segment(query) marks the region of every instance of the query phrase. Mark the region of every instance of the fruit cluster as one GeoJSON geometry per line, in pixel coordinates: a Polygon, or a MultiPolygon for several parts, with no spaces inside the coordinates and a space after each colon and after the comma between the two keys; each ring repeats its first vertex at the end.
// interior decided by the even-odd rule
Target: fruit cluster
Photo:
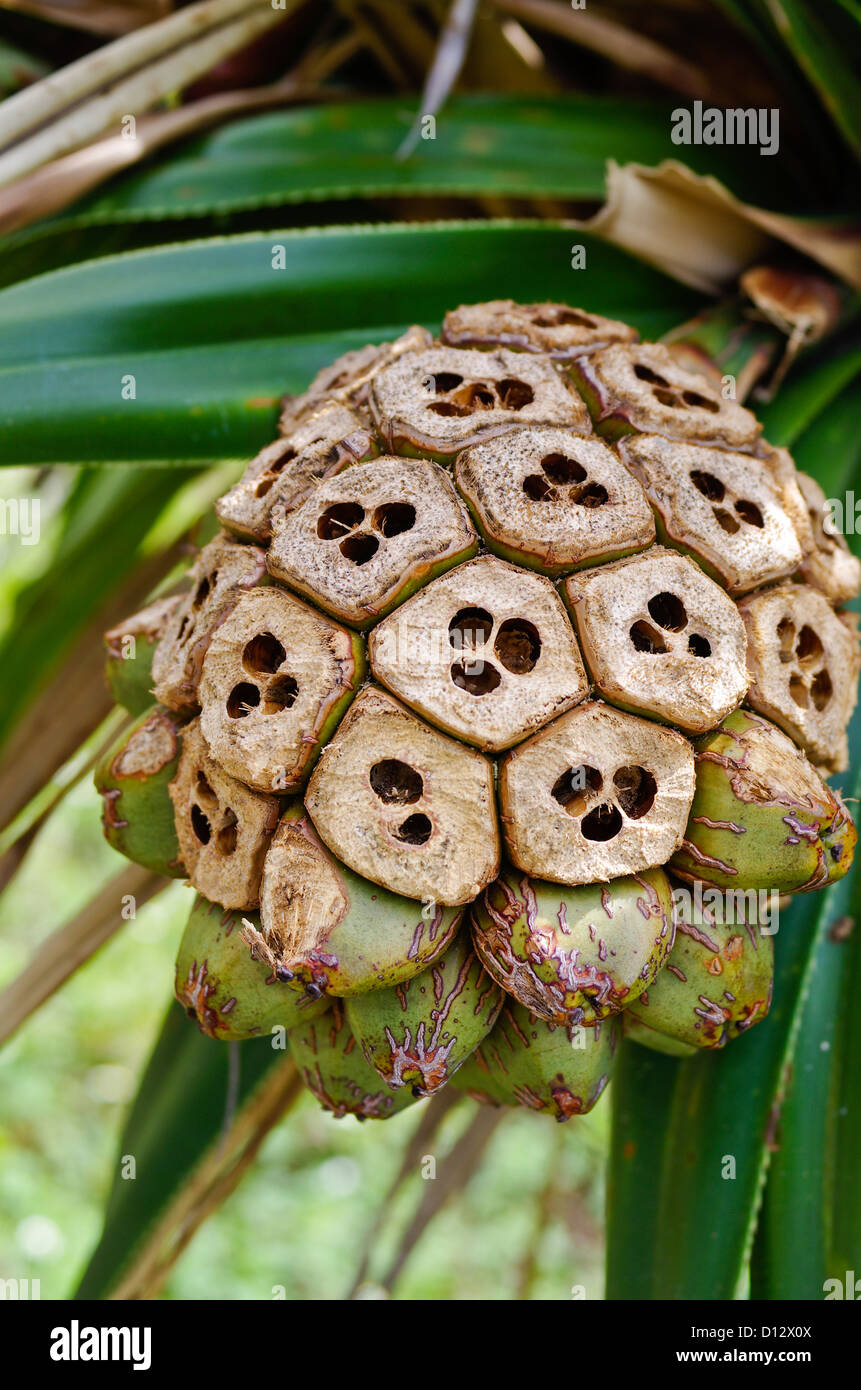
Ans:
{"type": "Polygon", "coordinates": [[[784,451],[766,444],[753,414],[625,325],[562,305],[499,301],[450,312],[438,340],[416,327],[395,341],[346,354],[284,405],[279,433],[215,507],[220,530],[200,551],[185,586],[107,634],[109,678],[118,702],[138,716],[97,770],[108,840],[152,870],[188,879],[198,895],[178,954],[176,995],[212,1038],[244,1039],[282,1027],[308,1088],[333,1113],[383,1118],[450,1082],[484,1102],[522,1105],[566,1119],[592,1107],[609,1079],[620,1036],[678,1055],[721,1046],[765,1017],[771,998],[774,895],[819,889],[848,871],[857,834],[844,805],[822,776],[844,770],[859,667],[858,633],[841,605],[861,588],[860,565],[822,523],[824,497],[784,451]]]}

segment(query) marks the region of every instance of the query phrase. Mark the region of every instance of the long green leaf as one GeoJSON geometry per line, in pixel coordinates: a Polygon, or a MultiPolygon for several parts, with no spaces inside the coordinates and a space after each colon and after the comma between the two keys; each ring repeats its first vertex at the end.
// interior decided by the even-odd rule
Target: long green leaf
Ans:
{"type": "Polygon", "coordinates": [[[800,114],[802,119],[799,129],[793,133],[793,143],[800,138],[806,141],[803,167],[807,182],[820,177],[826,187],[841,179],[843,149],[833,137],[833,124],[829,121],[828,102],[823,110],[816,98],[816,87],[810,84],[806,63],[799,63],[800,54],[792,35],[785,32],[776,22],[778,7],[767,0],[716,0],[717,4],[757,48],[762,58],[775,77],[792,110],[800,114]]]}
{"type": "MultiPolygon", "coordinates": [[[[202,1035],[196,1027],[190,1025],[178,1005],[170,1005],[122,1134],[105,1215],[104,1231],[83,1276],[76,1297],[84,1299],[104,1298],[110,1294],[158,1221],[204,1157],[210,1152],[222,1132],[228,1094],[228,1047],[202,1035]],[[134,1172],[131,1178],[128,1157],[134,1159],[134,1172]]],[[[240,1067],[236,1106],[238,1112],[266,1075],[285,1060],[285,1052],[272,1048],[271,1039],[256,1039],[240,1044],[240,1067]]]]}
{"type": "MultiPolygon", "coordinates": [[[[771,442],[792,448],[805,431],[815,426],[817,432],[829,423],[831,402],[861,374],[861,335],[857,323],[819,349],[802,358],[787,381],[782,392],[768,405],[759,411],[765,435],[771,442]]],[[[813,447],[809,464],[800,464],[808,471],[818,475],[819,468],[827,463],[828,455],[821,446],[813,447]]]]}
{"type": "MultiPolygon", "coordinates": [[[[279,111],[242,119],[154,158],[143,167],[116,177],[105,190],[86,198],[62,216],[28,227],[0,242],[0,286],[75,261],[162,241],[226,230],[237,216],[263,210],[255,225],[270,225],[273,207],[300,209],[301,204],[388,197],[541,197],[596,201],[604,196],[607,159],[653,164],[679,155],[670,138],[670,107],[654,103],[576,96],[541,97],[470,95],[454,98],[439,117],[433,139],[422,140],[409,160],[396,161],[395,154],[411,122],[410,103],[398,98],[279,111]]],[[[740,196],[788,208],[797,195],[780,161],[764,161],[747,148],[691,146],[684,155],[693,168],[724,180],[740,196]]]]}
{"type": "Polygon", "coordinates": [[[833,1131],[833,1165],[826,1272],[830,1278],[843,1278],[847,1270],[855,1270],[856,1278],[861,1277],[861,1185],[858,1180],[861,1169],[861,1100],[859,1096],[858,1078],[861,1073],[861,1032],[857,1002],[861,988],[861,903],[856,889],[851,937],[846,949],[849,956],[842,970],[844,986],[839,1008],[840,1026],[837,1041],[837,1061],[833,1131]]]}
{"type": "MultiPolygon", "coordinates": [[[[396,163],[395,155],[413,120],[410,100],[395,98],[285,110],[241,119],[185,146],[177,155],[117,180],[107,192],[87,200],[75,214],[79,225],[150,218],[173,218],[288,203],[375,196],[477,193],[595,199],[603,196],[607,158],[653,163],[672,152],[667,109],[659,104],[588,97],[531,98],[471,95],[452,99],[438,118],[434,138],[421,141],[412,158],[396,163]]],[[[724,166],[728,176],[742,165],[731,157],[724,166]]]]}
{"type": "Polygon", "coordinates": [[[693,314],[701,302],[693,293],[614,248],[554,224],[499,222],[394,226],[248,236],[134,253],[46,275],[0,292],[0,448],[4,462],[199,460],[248,456],[274,435],[279,394],[303,388],[316,369],[346,349],[396,333],[412,321],[436,326],[451,305],[504,295],[522,299],[561,298],[633,322],[649,337],[693,314]],[[586,245],[588,270],[581,275],[571,270],[571,244],[586,245]],[[135,399],[123,399],[123,390],[133,378],[135,399]],[[281,255],[287,268],[273,269],[281,255]]]}
{"type": "MultiPolygon", "coordinates": [[[[825,1278],[856,1267],[861,1256],[858,1217],[858,1167],[857,1036],[851,1082],[841,1096],[842,1083],[849,1078],[850,1035],[856,1012],[850,990],[853,975],[858,982],[857,943],[833,937],[830,929],[861,911],[861,885],[856,873],[839,884],[827,896],[824,930],[818,934],[810,972],[810,987],[801,1016],[797,1043],[776,1137],[777,1148],[769,1168],[752,1269],[752,1296],[770,1300],[823,1298],[825,1278]],[[849,1184],[842,1184],[841,1201],[836,1201],[835,1174],[840,1149],[848,1149],[855,1161],[849,1184]]],[[[861,736],[856,736],[855,749],[861,748],[861,736]]]]}
{"type": "Polygon", "coordinates": [[[861,155],[861,83],[858,76],[858,63],[861,52],[858,20],[828,0],[817,0],[815,5],[808,0],[767,0],[767,7],[776,29],[800,67],[816,90],[823,104],[856,154],[861,155]]]}
{"type": "Polygon", "coordinates": [[[610,1091],[613,1133],[625,1139],[612,1145],[608,1161],[605,1299],[611,1300],[626,1299],[651,1300],[655,1265],[662,1259],[663,1233],[659,1223],[656,1178],[660,1174],[665,1140],[669,1127],[673,1090],[680,1064],[676,1059],[626,1043],[622,1048],[610,1091]]]}

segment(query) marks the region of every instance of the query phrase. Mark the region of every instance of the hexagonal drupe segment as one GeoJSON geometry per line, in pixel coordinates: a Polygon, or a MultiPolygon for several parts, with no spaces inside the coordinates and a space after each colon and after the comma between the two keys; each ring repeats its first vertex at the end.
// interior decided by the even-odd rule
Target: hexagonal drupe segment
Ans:
{"type": "Polygon", "coordinates": [[[526,351],[546,353],[555,359],[563,360],[589,353],[617,342],[634,342],[637,337],[636,331],[628,325],[560,303],[521,304],[504,299],[462,306],[447,313],[443,322],[441,338],[444,343],[458,347],[503,347],[526,351]]]}
{"type": "Polygon", "coordinates": [[[253,908],[258,905],[263,862],[278,820],[280,806],[277,797],[259,794],[226,774],[209,753],[198,720],[194,720],[183,732],[182,751],[176,775],[168,788],[174,807],[177,838],[190,883],[206,898],[227,908],[253,908]]]}
{"type": "Polygon", "coordinates": [[[577,359],[570,367],[571,376],[586,401],[598,432],[612,438],[631,433],[656,433],[692,442],[713,443],[736,449],[753,447],[762,427],[749,410],[723,397],[705,377],[681,368],[667,348],[660,344],[633,345],[614,345],[587,358],[577,359]]]}
{"type": "Polygon", "coordinates": [[[493,795],[493,768],[487,759],[424,724],[384,691],[369,686],[358,697],[320,759],[306,792],[306,805],[319,834],[335,855],[360,875],[408,897],[452,905],[468,902],[495,876],[500,855],[493,795]]]}
{"type": "Polygon", "coordinates": [[[301,507],[277,520],[267,562],[270,572],[311,598],[330,613],[354,625],[367,626],[437,574],[475,553],[478,542],[465,508],[444,471],[430,461],[383,457],[350,468],[338,477],[319,484],[301,507]]]}
{"type": "Polygon", "coordinates": [[[284,396],[279,421],[279,432],[287,437],[310,413],[316,412],[325,401],[336,401],[360,412],[363,420],[367,419],[366,404],[371,381],[384,368],[406,353],[429,348],[434,340],[427,329],[414,324],[395,340],[378,344],[370,344],[348,351],[320,369],[305,392],[297,396],[284,396]]]}
{"type": "Polygon", "coordinates": [[[372,668],[379,679],[414,708],[442,728],[485,750],[505,749],[585,697],[588,685],[575,637],[561,601],[549,581],[492,557],[482,557],[462,566],[435,582],[372,631],[369,645],[372,668]]]}
{"type": "Polygon", "coordinates": [[[799,471],[795,475],[809,522],[809,545],[799,572],[805,581],[822,591],[835,606],[854,598],[861,590],[861,560],[851,552],[844,536],[838,528],[822,488],[814,479],[799,471]]]}
{"type": "Polygon", "coordinates": [[[456,481],[490,547],[501,557],[555,576],[588,564],[615,559],[653,543],[656,534],[653,514],[642,488],[607,445],[596,439],[579,436],[567,430],[534,427],[514,430],[462,452],[456,463],[456,481]]]}
{"type": "Polygon", "coordinates": [[[572,884],[599,882],[663,864],[681,844],[694,792],[694,753],[689,743],[679,734],[597,702],[591,702],[569,712],[507,755],[500,765],[499,780],[503,827],[509,855],[517,866],[536,877],[572,884]]]}
{"type": "Polygon", "coordinates": [[[504,349],[483,352],[439,347],[407,355],[375,377],[370,396],[371,411],[389,450],[400,454],[426,454],[444,461],[451,458],[463,448],[519,424],[559,424],[589,434],[590,424],[586,407],[551,360],[504,349]]]}
{"type": "Polygon", "coordinates": [[[318,480],[337,474],[343,468],[377,452],[372,434],[355,413],[337,402],[328,401],[304,419],[291,434],[268,445],[252,460],[241,480],[216,502],[216,513],[223,525],[242,535],[265,541],[271,537],[273,514],[283,515],[298,506],[318,480]]]}
{"type": "Polygon", "coordinates": [[[743,623],[733,600],[690,559],[659,546],[637,556],[575,575],[565,582],[564,592],[578,630],[586,663],[600,692],[611,701],[696,733],[713,727],[742,700],[750,682],[746,664],[747,643],[743,623]]]}
{"type": "Polygon", "coordinates": [[[274,585],[247,593],[211,641],[200,686],[201,728],[213,755],[226,772],[259,791],[279,793],[297,788],[304,780],[321,744],[326,741],[352,698],[365,672],[362,639],[274,585]]]}
{"type": "Polygon", "coordinates": [[[155,697],[161,703],[180,711],[193,709],[197,705],[199,681],[204,658],[212,635],[243,593],[258,583],[265,573],[265,554],[255,546],[240,544],[220,534],[201,550],[189,575],[191,586],[169,617],[153,656],[152,669],[155,697]]]}
{"type": "Polygon", "coordinates": [[[753,708],[773,720],[806,750],[814,762],[832,771],[844,771],[848,764],[847,727],[856,703],[860,651],[854,617],[836,615],[821,592],[804,585],[786,584],[743,599],[739,607],[748,634],[748,663],[753,679],[748,699],[753,708]]]}
{"type": "Polygon", "coordinates": [[[768,465],[746,455],[669,440],[657,435],[637,435],[619,443],[620,456],[641,481],[658,514],[665,537],[695,557],[711,575],[732,593],[742,593],[792,573],[802,560],[802,552],[792,521],[782,506],[781,493],[768,465]]]}

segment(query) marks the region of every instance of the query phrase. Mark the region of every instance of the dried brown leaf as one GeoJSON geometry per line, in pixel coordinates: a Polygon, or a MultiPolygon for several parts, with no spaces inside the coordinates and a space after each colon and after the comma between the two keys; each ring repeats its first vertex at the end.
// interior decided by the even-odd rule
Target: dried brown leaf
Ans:
{"type": "Polygon", "coordinates": [[[757,261],[767,261],[786,245],[815,261],[856,288],[861,288],[861,229],[837,222],[780,215],[742,202],[715,178],[697,175],[682,163],[670,160],[653,168],[635,164],[621,166],[609,161],[606,202],[596,215],[584,221],[571,221],[568,225],[599,235],[700,291],[717,295],[734,286],[743,270],[757,261]]]}
{"type": "Polygon", "coordinates": [[[280,22],[302,0],[285,0],[285,10],[260,5],[258,0],[204,0],[199,4],[118,39],[13,96],[0,106],[0,145],[6,146],[0,157],[0,184],[8,184],[48,161],[81,146],[131,113],[138,116],[280,22]]]}

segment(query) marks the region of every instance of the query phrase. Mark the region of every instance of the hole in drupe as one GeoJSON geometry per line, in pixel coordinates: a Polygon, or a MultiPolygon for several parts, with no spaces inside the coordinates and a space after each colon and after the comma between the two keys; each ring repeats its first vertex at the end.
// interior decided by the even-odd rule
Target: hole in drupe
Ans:
{"type": "Polygon", "coordinates": [[[202,771],[198,771],[195,795],[198,801],[211,810],[217,808],[218,802],[217,797],[207,779],[202,771]]]}
{"type": "Polygon", "coordinates": [[[729,534],[736,534],[740,529],[740,524],[732,514],[724,509],[719,507],[714,507],[713,512],[715,519],[724,531],[729,534]]]}
{"type": "Polygon", "coordinates": [[[820,659],[824,654],[824,647],[817,634],[809,625],[805,624],[800,630],[795,650],[799,662],[810,662],[820,659]]]}
{"type": "Polygon", "coordinates": [[[558,496],[555,489],[550,485],[546,478],[539,474],[533,474],[527,476],[523,481],[522,486],[524,493],[534,501],[546,501],[557,500],[558,496]]]}
{"type": "Polygon", "coordinates": [[[497,403],[492,386],[482,382],[468,383],[453,397],[457,403],[471,410],[483,409],[494,409],[497,403]]]}
{"type": "Polygon", "coordinates": [[[191,824],[193,832],[196,837],[201,844],[205,845],[209,843],[211,836],[211,828],[209,820],[198,805],[194,804],[191,809],[191,824]]]}
{"type": "Polygon", "coordinates": [[[415,525],[416,517],[416,509],[409,503],[386,503],[377,508],[373,515],[372,524],[382,535],[388,538],[408,531],[415,525]]]}
{"type": "Polygon", "coordinates": [[[274,674],[286,658],[286,652],[280,641],[271,632],[259,633],[247,643],[243,651],[242,662],[247,671],[259,674],[274,674]]]}
{"type": "Polygon", "coordinates": [[[691,390],[687,390],[682,393],[682,401],[688,406],[701,408],[713,413],[719,413],[720,409],[719,405],[697,392],[691,390]]]}
{"type": "Polygon", "coordinates": [[[649,600],[647,606],[651,617],[665,630],[676,632],[682,631],[687,624],[688,618],[683,602],[676,595],[669,592],[662,592],[649,600]]]}
{"type": "Polygon", "coordinates": [[[469,382],[460,387],[450,399],[431,403],[428,409],[443,417],[462,417],[470,415],[477,411],[497,408],[498,402],[492,387],[485,382],[469,382]]]}
{"type": "Polygon", "coordinates": [[[442,372],[437,374],[432,378],[434,390],[438,393],[445,393],[453,390],[462,384],[463,380],[462,376],[458,374],[449,372],[442,372]]]}
{"type": "Polygon", "coordinates": [[[592,329],[596,326],[595,321],[583,314],[567,308],[560,308],[553,310],[544,310],[533,316],[532,322],[537,326],[552,327],[561,325],[579,326],[592,329]]]}
{"type": "Polygon", "coordinates": [[[224,822],[216,835],[216,849],[225,856],[229,856],[235,851],[237,843],[237,816],[231,808],[226,809],[224,822]]]}
{"type": "Polygon", "coordinates": [[[430,837],[433,829],[430,819],[422,813],[414,813],[403,822],[395,833],[397,838],[408,844],[415,845],[424,845],[430,837]]]}
{"type": "Polygon", "coordinates": [[[711,644],[703,635],[694,633],[689,636],[688,641],[688,649],[690,653],[698,657],[705,658],[711,656],[711,644]]]}
{"type": "Polygon", "coordinates": [[[384,759],[374,764],[369,771],[369,781],[376,795],[387,804],[410,804],[420,799],[424,791],[423,779],[417,771],[402,761],[395,759],[384,759]]]}
{"type": "Polygon", "coordinates": [[[295,450],[288,448],[279,458],[268,464],[266,469],[261,475],[254,489],[254,495],[258,498],[265,496],[273,486],[278,476],[287,464],[297,457],[295,450]]]}
{"type": "Polygon", "coordinates": [[[367,533],[347,536],[341,543],[339,548],[343,556],[353,563],[360,566],[371,560],[379,548],[379,540],[374,536],[367,533]]]}
{"type": "Polygon", "coordinates": [[[643,364],[636,364],[634,367],[634,373],[637,378],[643,381],[660,386],[667,387],[670,383],[662,376],[643,364]]]}
{"type": "Polygon", "coordinates": [[[594,508],[604,505],[608,500],[609,494],[602,484],[592,482],[573,495],[573,500],[577,505],[589,508],[594,508]]]}
{"type": "Polygon", "coordinates": [[[722,502],[725,495],[725,488],[721,480],[712,474],[701,470],[692,470],[689,476],[694,485],[704,497],[713,502],[722,502]]]}
{"type": "Polygon", "coordinates": [[[622,828],[623,824],[621,813],[617,807],[605,802],[588,813],[581,822],[581,831],[585,838],[594,841],[607,841],[615,837],[622,828]]]}
{"type": "Polygon", "coordinates": [[[365,518],[364,508],[356,502],[343,502],[334,504],[324,510],[319,516],[316,529],[318,537],[325,540],[334,540],[340,538],[360,524],[365,518]]]}
{"type": "Polygon", "coordinates": [[[262,711],[265,714],[276,713],[292,707],[298,695],[298,684],[292,676],[286,675],[277,678],[270,683],[266,690],[262,711]]]}
{"type": "Polygon", "coordinates": [[[507,409],[517,411],[532,403],[534,399],[534,392],[528,384],[517,379],[505,378],[497,384],[497,390],[502,406],[507,409]]]}
{"type": "Polygon", "coordinates": [[[500,625],[494,645],[495,653],[505,668],[514,674],[524,674],[533,670],[539,658],[541,650],[541,641],[537,628],[525,619],[507,619],[500,625]]]}
{"type": "Polygon", "coordinates": [[[453,683],[459,688],[474,696],[479,696],[493,692],[499,685],[502,679],[493,664],[483,661],[474,661],[469,663],[455,662],[450,669],[450,676],[453,683]]]}
{"type": "Polygon", "coordinates": [[[789,685],[790,694],[794,702],[801,708],[807,708],[809,705],[809,697],[806,685],[802,678],[798,675],[794,675],[790,678],[789,685]]]}
{"type": "Polygon", "coordinates": [[[651,772],[639,766],[630,765],[619,768],[613,776],[619,803],[626,815],[632,819],[639,819],[650,811],[657,795],[657,783],[651,772]]]}
{"type": "Polygon", "coordinates": [[[541,460],[541,466],[545,474],[555,483],[561,485],[583,482],[587,479],[587,472],[577,461],[561,453],[550,453],[541,460]]]}
{"type": "Polygon", "coordinates": [[[629,636],[636,650],[653,654],[659,654],[666,653],[668,649],[665,640],[659,632],[644,620],[638,620],[630,629],[629,636]]]}
{"type": "Polygon", "coordinates": [[[761,512],[758,506],[752,501],[745,499],[740,499],[735,504],[735,511],[745,522],[758,528],[764,528],[764,520],[761,512]]]}
{"type": "Polygon", "coordinates": [[[815,709],[821,712],[829,703],[833,694],[833,687],[830,676],[827,670],[823,669],[816,674],[811,682],[810,693],[815,709]]]}
{"type": "Polygon", "coordinates": [[[261,696],[257,686],[248,682],[241,682],[234,687],[227,698],[227,713],[232,718],[239,718],[246,717],[252,709],[259,705],[261,696]]]}
{"type": "Polygon", "coordinates": [[[793,649],[796,631],[794,623],[789,616],[784,616],[778,624],[776,630],[780,646],[779,651],[779,658],[782,664],[789,663],[793,658],[793,649]]]}
{"type": "Polygon", "coordinates": [[[550,791],[554,799],[572,815],[577,816],[581,815],[590,799],[590,793],[600,792],[603,785],[603,778],[598,770],[588,765],[581,765],[575,768],[568,768],[556,781],[550,791]]]}
{"type": "MultiPolygon", "coordinates": [[[[281,472],[288,463],[292,461],[297,457],[296,452],[293,448],[288,448],[275,460],[269,464],[266,471],[273,474],[277,474],[281,472]]],[[[313,441],[316,443],[320,441],[313,441]]]]}
{"type": "Polygon", "coordinates": [[[495,621],[489,612],[479,607],[465,607],[457,612],[449,624],[449,641],[452,646],[460,650],[467,648],[475,649],[486,641],[492,630],[495,621]]]}

